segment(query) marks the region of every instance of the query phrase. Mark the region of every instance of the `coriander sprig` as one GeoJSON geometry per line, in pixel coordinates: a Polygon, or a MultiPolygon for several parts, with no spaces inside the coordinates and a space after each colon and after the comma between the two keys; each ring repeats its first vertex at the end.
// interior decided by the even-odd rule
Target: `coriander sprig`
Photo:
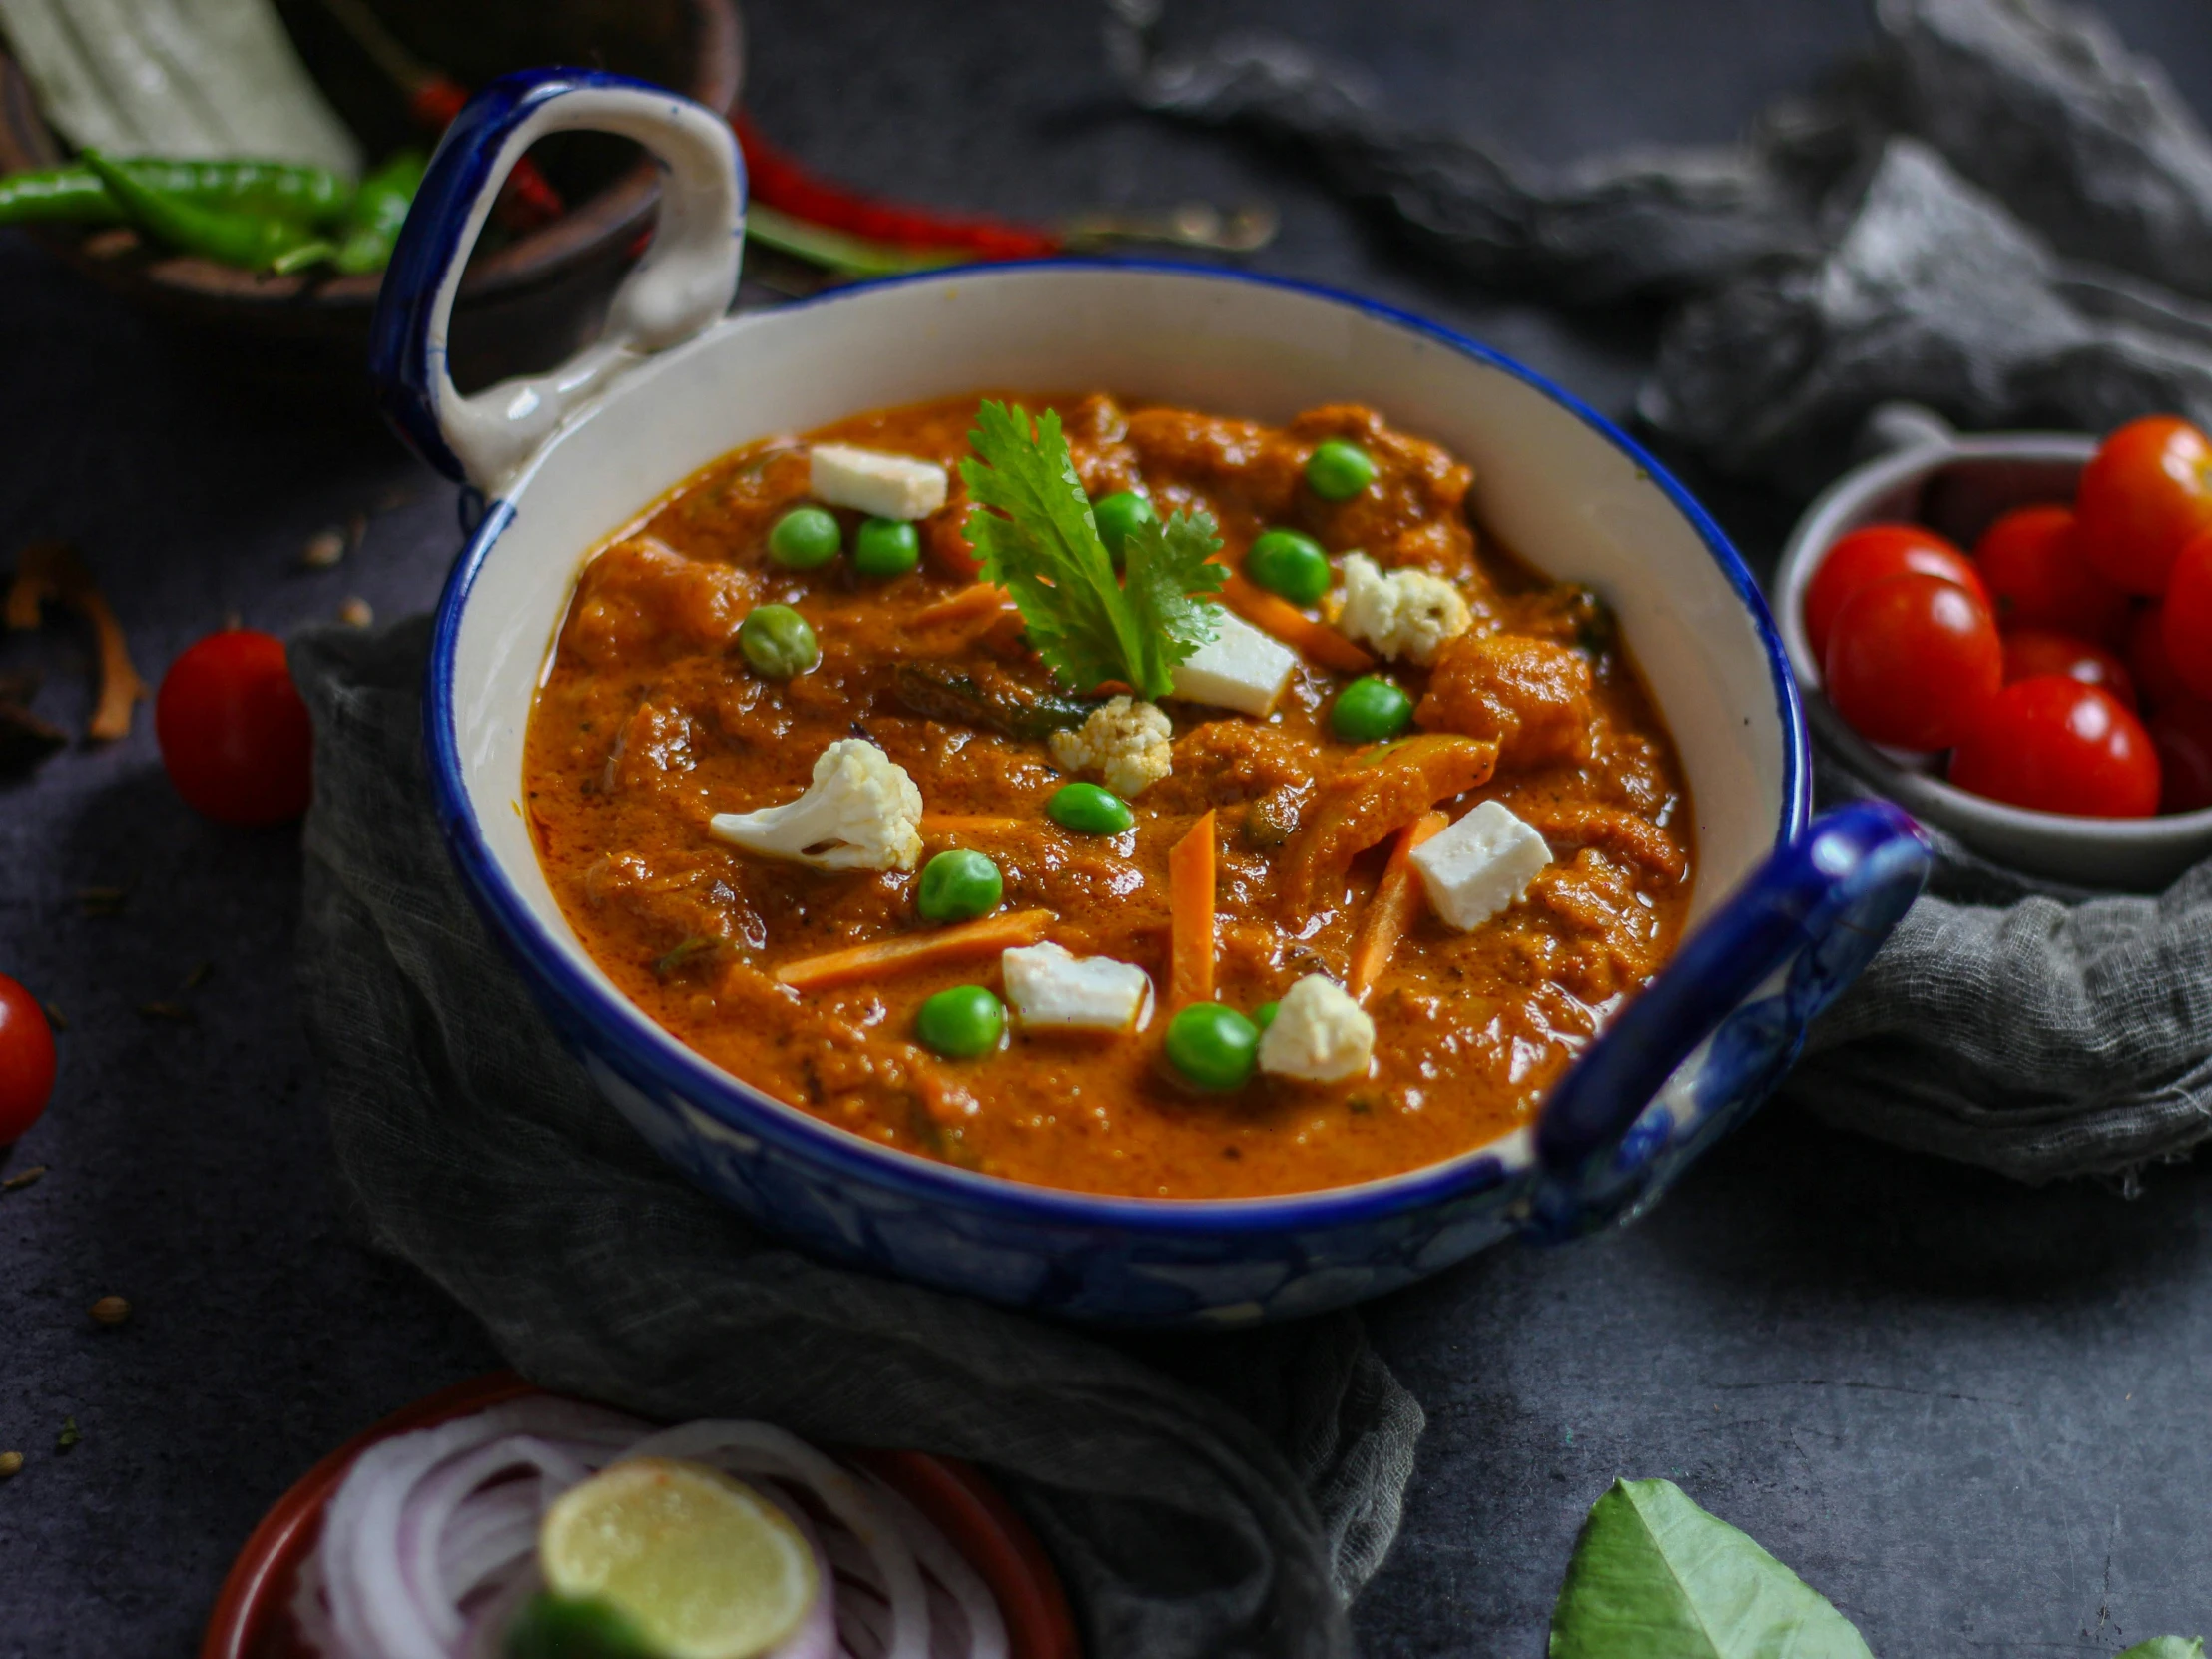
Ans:
{"type": "Polygon", "coordinates": [[[1021,612],[1031,644],[1068,689],[1087,692],[1107,681],[1123,681],[1146,699],[1169,694],[1174,667],[1217,635],[1218,606],[1212,599],[1227,573],[1212,557],[1222,546],[1210,515],[1185,513],[1138,527],[1124,545],[1125,576],[1117,579],[1055,412],[1046,409],[1033,420],[1022,406],[984,401],[969,439],[975,457],[961,462],[962,476],[977,506],[964,530],[980,558],[983,578],[1006,588],[1021,612]]]}

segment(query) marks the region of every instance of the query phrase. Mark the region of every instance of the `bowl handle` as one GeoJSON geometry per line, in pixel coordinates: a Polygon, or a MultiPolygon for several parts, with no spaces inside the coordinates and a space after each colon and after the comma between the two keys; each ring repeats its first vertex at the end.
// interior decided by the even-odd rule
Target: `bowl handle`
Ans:
{"type": "Polygon", "coordinates": [[[1865,800],[1831,812],[1774,854],[1680,949],[1672,961],[1585,1052],[1551,1092],[1536,1128],[1537,1181],[1526,1230],[1543,1237],[1569,1237],[1626,1216],[1654,1199],[1693,1154],[1756,1106],[1797,1056],[1808,1024],[1855,980],[1920,893],[1933,864],[1933,849],[1913,819],[1889,802],[1865,800]]]}
{"type": "Polygon", "coordinates": [[[688,98],[624,77],[591,70],[557,69],[512,73],[486,86],[451,123],[429,166],[386,271],[371,327],[370,367],[380,405],[404,438],[433,466],[489,495],[497,491],[563,420],[643,356],[681,342],[720,319],[733,300],[740,269],[746,193],[742,161],[729,123],[688,98]],[[550,133],[581,129],[613,133],[641,143],[661,165],[660,217],[651,245],[613,296],[601,337],[558,368],[544,375],[509,380],[469,398],[458,393],[448,371],[448,340],[455,299],[470,253],[509,171],[534,141],[550,133]]]}

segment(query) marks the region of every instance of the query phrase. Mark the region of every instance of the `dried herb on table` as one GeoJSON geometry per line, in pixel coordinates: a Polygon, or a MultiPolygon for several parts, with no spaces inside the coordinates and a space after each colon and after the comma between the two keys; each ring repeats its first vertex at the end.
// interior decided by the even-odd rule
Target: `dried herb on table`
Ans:
{"type": "Polygon", "coordinates": [[[75,895],[80,905],[80,914],[88,918],[116,916],[122,914],[129,895],[129,888],[125,886],[92,886],[78,889],[75,895]]]}
{"type": "Polygon", "coordinates": [[[24,548],[6,598],[5,619],[10,630],[28,630],[40,627],[43,606],[51,601],[74,611],[94,628],[98,646],[99,678],[96,706],[87,726],[87,737],[97,741],[115,741],[129,734],[133,706],[148,695],[148,688],[133,666],[125,636],[109,604],[74,549],[61,541],[42,541],[24,548]]]}
{"type": "Polygon", "coordinates": [[[49,1166],[39,1165],[30,1167],[16,1174],[0,1180],[0,1192],[21,1190],[37,1183],[48,1171],[49,1166]]]}
{"type": "Polygon", "coordinates": [[[64,1425],[57,1435],[56,1444],[57,1451],[66,1452],[82,1441],[83,1436],[73,1416],[65,1417],[64,1425]]]}

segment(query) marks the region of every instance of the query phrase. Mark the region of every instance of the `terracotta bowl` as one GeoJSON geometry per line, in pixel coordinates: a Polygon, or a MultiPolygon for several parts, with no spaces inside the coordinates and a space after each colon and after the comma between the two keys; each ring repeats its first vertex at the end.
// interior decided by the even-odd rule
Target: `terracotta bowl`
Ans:
{"type": "MultiPolygon", "coordinates": [[[[594,135],[566,135],[548,142],[535,157],[571,205],[568,214],[540,230],[477,251],[459,290],[455,379],[474,386],[563,360],[596,331],[606,300],[632,262],[659,203],[658,173],[635,147],[594,135]]],[[[735,109],[743,81],[743,29],[734,0],[367,0],[393,37],[413,55],[473,88],[515,68],[557,61],[607,68],[680,91],[719,114],[735,109]]],[[[238,358],[287,374],[358,376],[380,277],[376,276],[268,277],[149,247],[128,230],[50,225],[26,233],[101,284],[240,347],[238,358]]],[[[311,72],[371,157],[432,139],[409,120],[402,94],[314,0],[279,0],[279,10],[311,72]]],[[[42,120],[19,66],[0,53],[0,173],[53,166],[67,158],[67,145],[42,120]]]]}
{"type": "MultiPolygon", "coordinates": [[[[250,1537],[228,1575],[203,1638],[199,1659],[315,1659],[300,1638],[289,1610],[298,1572],[318,1538],[325,1506],[357,1456],[368,1447],[395,1435],[441,1424],[542,1390],[510,1372],[498,1372],[456,1384],[402,1409],[326,1455],[277,1500],[250,1537]]],[[[989,1480],[969,1463],[906,1450],[849,1453],[928,1517],[988,1584],[1007,1622],[1010,1659],[1082,1659],[1073,1619],[1055,1568],[1034,1535],[989,1480]]]]}

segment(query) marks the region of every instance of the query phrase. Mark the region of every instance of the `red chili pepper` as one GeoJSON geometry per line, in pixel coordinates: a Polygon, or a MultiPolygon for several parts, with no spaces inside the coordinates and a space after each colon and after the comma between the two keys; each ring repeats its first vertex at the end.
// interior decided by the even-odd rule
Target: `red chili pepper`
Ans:
{"type": "Polygon", "coordinates": [[[957,249],[983,260],[1016,260],[1049,256],[1061,251],[1062,240],[1056,233],[981,216],[944,214],[863,196],[818,177],[767,141],[743,113],[732,118],[747,165],[751,197],[763,204],[816,225],[911,250],[957,249]]]}
{"type": "MultiPolygon", "coordinates": [[[[558,220],[566,210],[563,198],[541,171],[527,156],[518,160],[502,186],[494,211],[502,228],[520,235],[558,220]]],[[[442,132],[460,112],[470,97],[465,88],[448,76],[432,73],[415,85],[409,95],[409,109],[417,123],[431,132],[442,132]]]]}

